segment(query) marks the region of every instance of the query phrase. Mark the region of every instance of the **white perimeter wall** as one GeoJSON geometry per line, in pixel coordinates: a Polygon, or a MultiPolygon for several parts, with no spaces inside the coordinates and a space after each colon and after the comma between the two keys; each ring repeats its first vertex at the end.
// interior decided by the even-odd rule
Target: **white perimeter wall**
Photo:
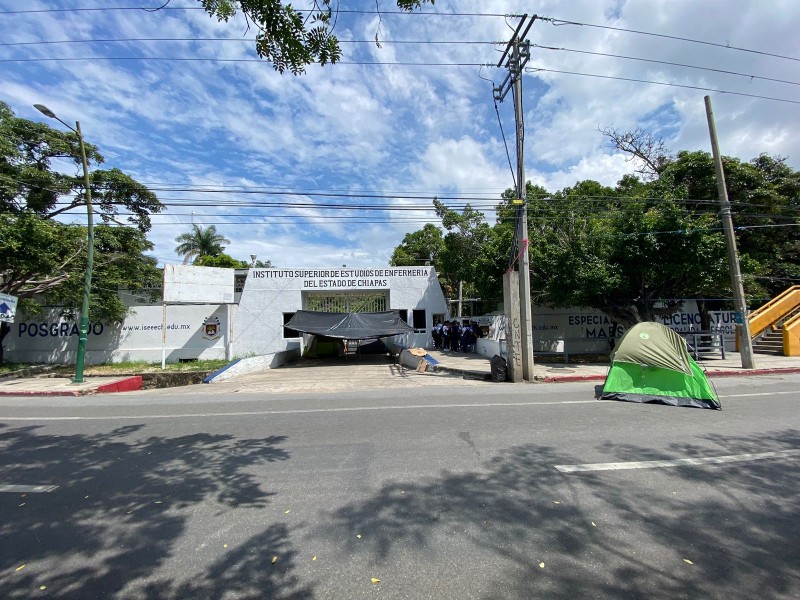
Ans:
{"type": "MultiPolygon", "coordinates": [[[[407,310],[410,321],[413,309],[426,309],[426,332],[402,336],[397,341],[403,345],[430,348],[433,314],[447,314],[446,302],[432,267],[398,268],[367,269],[251,269],[238,305],[230,306],[232,318],[232,356],[239,357],[262,355],[300,347],[298,339],[283,339],[283,313],[291,313],[303,308],[303,292],[386,291],[389,298],[387,308],[407,310]]],[[[86,357],[88,364],[136,360],[158,362],[161,358],[162,328],[162,305],[131,305],[131,311],[121,325],[90,324],[86,357]]],[[[569,353],[607,351],[614,333],[612,322],[601,312],[589,309],[552,309],[533,307],[534,352],[563,352],[565,345],[569,353]]],[[[167,360],[173,363],[183,358],[222,359],[226,358],[227,307],[223,305],[167,305],[167,360]],[[204,327],[205,322],[216,324],[218,319],[218,333],[210,337],[204,327]]],[[[77,323],[59,317],[59,310],[53,307],[37,318],[25,319],[19,314],[4,342],[7,360],[15,362],[71,364],[75,362],[78,340],[77,323]]],[[[681,333],[700,330],[699,314],[694,301],[687,301],[683,311],[661,321],[681,333]]],[[[711,312],[713,328],[725,335],[727,349],[733,350],[734,324],[733,311],[711,312]]],[[[485,339],[478,342],[478,351],[490,357],[497,352],[496,344],[485,339]]],[[[486,317],[475,319],[492,325],[494,334],[494,319],[486,317]]],[[[625,331],[618,326],[617,338],[625,331]]],[[[489,336],[497,341],[503,334],[489,336]]]]}
{"type": "MultiPolygon", "coordinates": [[[[534,306],[532,310],[532,321],[534,353],[563,353],[565,349],[569,353],[608,352],[611,348],[610,340],[619,338],[625,333],[625,328],[614,323],[600,311],[586,308],[558,309],[550,309],[546,307],[534,306]]],[[[683,310],[670,316],[656,319],[682,335],[701,330],[700,317],[695,300],[686,301],[683,310]]],[[[490,357],[498,353],[503,354],[497,340],[505,340],[503,329],[505,320],[502,315],[490,317],[481,317],[476,320],[491,319],[489,338],[480,340],[477,345],[477,353],[490,357]]],[[[712,331],[723,335],[726,350],[733,350],[735,345],[735,324],[733,311],[711,311],[712,331]]]]}
{"type": "MultiPolygon", "coordinates": [[[[122,325],[108,325],[101,323],[90,323],[87,339],[86,362],[92,364],[108,362],[139,361],[157,362],[161,360],[162,336],[162,305],[133,306],[122,325]]],[[[227,310],[225,306],[211,305],[168,305],[167,310],[166,348],[168,362],[176,362],[182,358],[225,359],[225,340],[227,328],[227,310]],[[219,320],[217,336],[205,335],[204,322],[209,319],[214,324],[219,320]]],[[[71,364],[75,362],[78,342],[78,326],[76,321],[68,321],[59,317],[59,310],[54,308],[33,319],[22,319],[18,316],[5,340],[6,358],[13,362],[71,364]]]]}
{"type": "Polygon", "coordinates": [[[388,292],[387,310],[406,309],[411,323],[413,309],[426,309],[426,332],[404,335],[406,346],[431,346],[432,314],[447,314],[447,306],[433,267],[384,267],[380,268],[254,269],[250,270],[242,293],[234,326],[234,344],[238,355],[258,355],[297,347],[297,339],[283,339],[283,314],[305,309],[303,301],[304,292],[325,292],[336,293],[352,291],[365,292],[373,291],[388,292]]]}

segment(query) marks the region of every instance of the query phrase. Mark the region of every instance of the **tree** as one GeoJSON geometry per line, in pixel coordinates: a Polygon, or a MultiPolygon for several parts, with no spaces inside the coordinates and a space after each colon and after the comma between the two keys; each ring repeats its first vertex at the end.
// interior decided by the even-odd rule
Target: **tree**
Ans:
{"type": "Polygon", "coordinates": [[[653,197],[652,188],[628,176],[615,188],[609,188],[592,181],[584,181],[554,194],[539,208],[530,233],[532,259],[533,283],[538,289],[537,300],[555,307],[584,306],[600,309],[614,321],[627,326],[673,312],[679,307],[681,298],[724,285],[725,243],[715,214],[697,214],[673,199],[653,197]]]}
{"type": "MultiPolygon", "coordinates": [[[[15,117],[13,112],[7,104],[0,102],[0,194],[0,210],[14,214],[29,211],[46,218],[53,218],[81,208],[86,204],[79,140],[74,132],[62,132],[45,124],[15,117]],[[54,159],[67,159],[75,165],[75,173],[70,174],[52,170],[51,164],[54,159]]],[[[89,174],[94,211],[107,223],[115,219],[121,212],[129,213],[128,222],[143,232],[149,231],[151,225],[149,215],[163,211],[163,206],[152,192],[118,169],[95,169],[89,174]]],[[[90,167],[102,163],[104,159],[93,144],[85,143],[87,161],[90,167]]]]}
{"type": "Polygon", "coordinates": [[[174,239],[179,244],[175,249],[176,253],[184,256],[184,264],[189,262],[191,258],[198,258],[206,256],[217,256],[223,253],[224,248],[223,244],[231,244],[229,240],[217,232],[216,226],[212,225],[204,229],[204,227],[194,224],[190,232],[184,233],[174,239]]]}
{"type": "MultiPolygon", "coordinates": [[[[284,4],[283,0],[198,0],[209,15],[227,23],[239,10],[245,17],[248,30],[251,24],[257,28],[256,51],[260,57],[271,62],[276,71],[283,73],[287,69],[296,75],[304,73],[306,65],[317,62],[323,65],[337,62],[342,55],[338,40],[333,33],[338,15],[338,2],[336,9],[332,8],[332,0],[314,0],[311,10],[294,9],[289,3],[284,4]]],[[[435,0],[396,0],[397,7],[405,11],[411,11],[428,2],[433,4],[435,0]]],[[[379,44],[377,32],[375,40],[379,44]]]]}
{"type": "Polygon", "coordinates": [[[443,237],[440,228],[428,222],[421,230],[406,234],[401,244],[395,248],[389,263],[393,266],[417,266],[429,264],[438,269],[438,263],[439,257],[445,247],[443,237]]]}
{"type": "Polygon", "coordinates": [[[604,135],[609,138],[613,148],[631,155],[630,160],[638,159],[641,165],[634,171],[649,180],[657,178],[664,169],[673,159],[667,149],[663,138],[638,127],[632,131],[623,131],[610,127],[598,129],[604,135]]]}
{"type": "MultiPolygon", "coordinates": [[[[61,223],[27,211],[20,214],[0,214],[0,280],[2,291],[20,297],[20,312],[35,314],[40,312],[43,304],[62,306],[61,316],[74,319],[83,294],[86,263],[86,227],[61,223]]],[[[118,292],[121,288],[130,294],[141,294],[149,298],[161,284],[161,271],[156,267],[157,259],[144,255],[154,247],[137,228],[99,225],[95,229],[95,255],[89,317],[91,321],[120,322],[128,311],[118,292]]],[[[0,327],[0,364],[3,359],[3,342],[10,328],[5,322],[0,327]]]]}
{"type": "Polygon", "coordinates": [[[250,267],[250,264],[244,261],[236,259],[225,253],[221,253],[215,256],[206,255],[199,256],[192,264],[196,266],[202,266],[223,268],[246,269],[250,267]]]}
{"type": "Polygon", "coordinates": [[[458,284],[462,284],[464,295],[476,297],[478,293],[475,283],[483,278],[484,274],[478,270],[481,256],[490,237],[491,227],[485,220],[485,215],[467,204],[461,212],[449,208],[435,197],[433,202],[437,215],[442,219],[442,226],[448,231],[444,238],[444,248],[439,257],[439,265],[445,280],[444,286],[451,297],[455,296],[458,284]]]}
{"type": "MultiPolygon", "coordinates": [[[[81,303],[86,263],[86,227],[63,222],[73,209],[81,209],[86,202],[80,148],[76,133],[58,131],[45,124],[17,118],[7,104],[0,102],[0,292],[19,296],[21,312],[36,313],[43,303],[64,303],[64,315],[71,315],[81,303]],[[55,159],[68,159],[75,167],[74,175],[53,170],[50,163],[55,159]]],[[[142,289],[159,279],[155,260],[142,253],[153,248],[143,234],[150,229],[150,215],[161,211],[163,206],[151,191],[117,169],[105,170],[95,169],[89,175],[94,210],[107,223],[122,211],[129,215],[128,220],[134,227],[107,227],[100,224],[95,230],[95,257],[93,284],[90,301],[90,319],[121,320],[127,310],[117,295],[118,285],[134,290],[142,289]]],[[[103,157],[92,144],[86,144],[87,160],[91,166],[103,163],[103,157]]],[[[0,362],[2,358],[2,341],[10,329],[4,322],[0,327],[0,362]]]]}
{"type": "MultiPolygon", "coordinates": [[[[785,159],[764,154],[748,162],[723,156],[723,166],[741,260],[747,295],[773,296],[794,283],[800,282],[800,247],[797,232],[800,221],[800,175],[785,164],[785,159]]],[[[708,153],[681,151],[653,185],[655,193],[681,199],[688,205],[700,206],[709,212],[718,212],[719,206],[713,157],[708,153]]]]}

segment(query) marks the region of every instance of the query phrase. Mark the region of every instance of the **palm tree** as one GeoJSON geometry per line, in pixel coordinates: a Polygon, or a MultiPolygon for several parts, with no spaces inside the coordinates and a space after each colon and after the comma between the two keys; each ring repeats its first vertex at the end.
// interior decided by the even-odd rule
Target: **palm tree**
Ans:
{"type": "Polygon", "coordinates": [[[192,230],[187,233],[183,233],[174,239],[180,244],[174,249],[176,253],[184,256],[184,264],[188,263],[192,258],[196,258],[202,256],[216,256],[222,253],[225,247],[223,244],[231,244],[230,240],[218,233],[215,226],[211,225],[205,229],[197,225],[192,225],[192,230]]]}

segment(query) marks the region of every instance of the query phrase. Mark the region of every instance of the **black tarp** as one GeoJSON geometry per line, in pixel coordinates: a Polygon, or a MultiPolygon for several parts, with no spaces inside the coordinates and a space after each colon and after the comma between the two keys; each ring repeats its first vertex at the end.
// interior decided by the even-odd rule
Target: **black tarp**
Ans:
{"type": "Polygon", "coordinates": [[[390,311],[367,313],[335,313],[298,310],[285,327],[299,332],[325,336],[338,339],[359,340],[381,338],[413,332],[413,328],[403,321],[398,311],[390,311]]]}

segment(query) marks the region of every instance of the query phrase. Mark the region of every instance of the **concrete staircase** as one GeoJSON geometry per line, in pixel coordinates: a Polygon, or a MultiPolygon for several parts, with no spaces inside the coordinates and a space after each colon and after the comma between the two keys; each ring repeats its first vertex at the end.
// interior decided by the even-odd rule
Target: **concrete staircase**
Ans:
{"type": "Polygon", "coordinates": [[[777,327],[773,329],[768,329],[753,342],[752,347],[754,353],[784,356],[783,343],[783,334],[782,327],[777,327]]]}
{"type": "Polygon", "coordinates": [[[753,351],[762,354],[793,356],[800,356],[800,285],[794,285],[751,313],[748,317],[753,343],[753,351]]]}

